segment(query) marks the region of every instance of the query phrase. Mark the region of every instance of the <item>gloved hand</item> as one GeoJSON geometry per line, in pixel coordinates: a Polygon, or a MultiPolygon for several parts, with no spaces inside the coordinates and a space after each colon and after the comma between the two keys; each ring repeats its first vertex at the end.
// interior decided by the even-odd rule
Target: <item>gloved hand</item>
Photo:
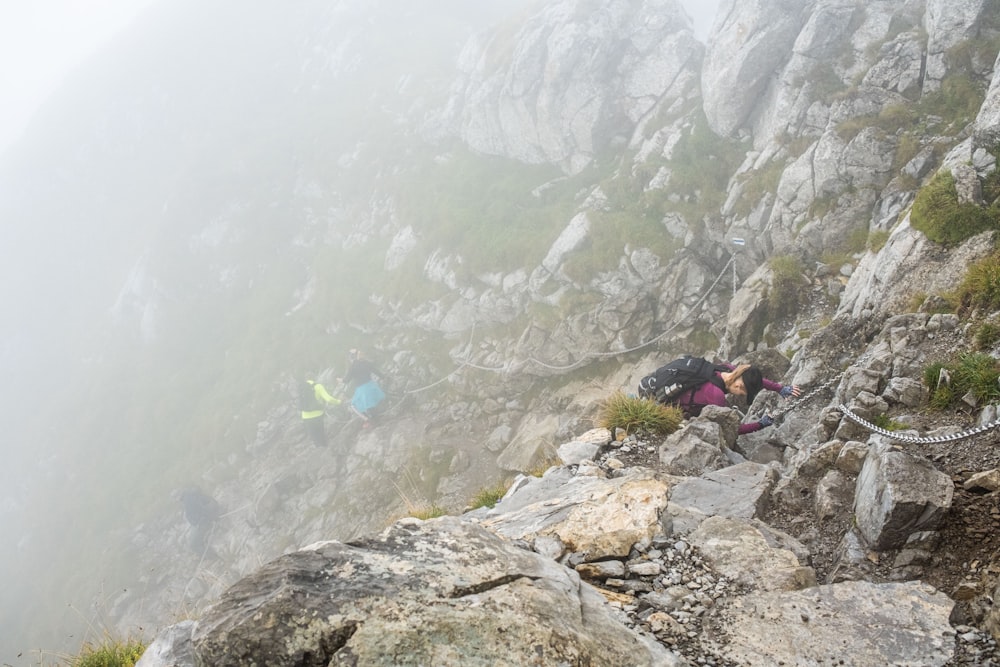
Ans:
{"type": "Polygon", "coordinates": [[[768,427],[774,424],[774,419],[769,415],[765,414],[758,420],[758,424],[763,428],[768,427]]]}
{"type": "Polygon", "coordinates": [[[788,398],[793,396],[797,397],[800,393],[798,387],[791,385],[785,385],[780,389],[779,394],[784,398],[788,398]]]}

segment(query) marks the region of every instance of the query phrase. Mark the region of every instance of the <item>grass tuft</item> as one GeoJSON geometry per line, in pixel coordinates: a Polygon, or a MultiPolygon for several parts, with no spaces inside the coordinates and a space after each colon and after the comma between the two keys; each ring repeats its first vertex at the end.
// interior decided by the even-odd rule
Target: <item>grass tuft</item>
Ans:
{"type": "Polygon", "coordinates": [[[511,485],[505,481],[501,481],[492,486],[481,489],[477,492],[469,504],[470,509],[477,509],[481,507],[486,507],[493,508],[503,497],[511,485]]]}
{"type": "Polygon", "coordinates": [[[1000,214],[995,209],[981,207],[971,203],[959,204],[954,176],[948,171],[941,171],[935,175],[929,183],[917,193],[911,212],[911,223],[913,228],[924,233],[930,240],[945,246],[952,247],[981,232],[1000,226],[1000,214]]]}
{"type": "Polygon", "coordinates": [[[553,457],[544,460],[534,465],[529,469],[524,471],[524,474],[534,477],[542,477],[546,471],[553,467],[556,467],[562,465],[562,461],[557,457],[553,457]]]}
{"type": "Polygon", "coordinates": [[[1000,340],[1000,324],[991,321],[984,322],[975,330],[974,339],[976,349],[982,351],[992,349],[1000,340]]]}
{"type": "Polygon", "coordinates": [[[879,414],[872,421],[873,424],[887,431],[896,431],[907,427],[906,425],[891,418],[885,414],[879,414]]]}
{"type": "Polygon", "coordinates": [[[924,383],[930,390],[930,405],[933,409],[942,410],[954,407],[964,395],[971,394],[980,404],[1000,399],[1000,364],[988,354],[978,353],[963,353],[955,361],[948,364],[937,362],[926,367],[923,374],[924,383]],[[943,370],[947,372],[950,381],[938,383],[943,370]]]}
{"type": "Polygon", "coordinates": [[[795,312],[803,295],[803,285],[807,283],[804,273],[804,266],[800,259],[792,255],[773,256],[768,262],[772,272],[772,280],[767,295],[767,303],[770,319],[774,320],[782,318],[795,312]]]}
{"type": "Polygon", "coordinates": [[[98,645],[85,644],[79,655],[70,661],[70,667],[133,667],[142,655],[146,648],[146,644],[138,640],[132,639],[119,640],[107,637],[98,645]]]}
{"type": "Polygon", "coordinates": [[[422,520],[426,520],[440,517],[448,514],[447,510],[437,505],[431,505],[431,506],[412,509],[410,511],[410,516],[422,520]]]}
{"type": "Polygon", "coordinates": [[[597,424],[614,432],[615,428],[621,428],[630,433],[642,431],[654,434],[671,434],[678,429],[683,420],[683,414],[678,407],[664,405],[652,400],[628,396],[624,392],[618,391],[602,403],[597,424]]]}
{"type": "Polygon", "coordinates": [[[873,253],[878,253],[886,244],[889,238],[890,234],[887,230],[873,230],[868,236],[866,244],[866,248],[873,253]]]}
{"type": "Polygon", "coordinates": [[[980,308],[990,311],[1000,309],[1000,252],[996,252],[972,264],[968,269],[961,282],[955,291],[954,300],[959,304],[962,311],[967,311],[980,308]]]}

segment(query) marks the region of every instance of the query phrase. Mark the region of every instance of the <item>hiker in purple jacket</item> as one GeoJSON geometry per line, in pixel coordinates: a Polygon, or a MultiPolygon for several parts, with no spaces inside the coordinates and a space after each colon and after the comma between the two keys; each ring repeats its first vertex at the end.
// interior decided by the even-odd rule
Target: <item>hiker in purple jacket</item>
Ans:
{"type": "MultiPolygon", "coordinates": [[[[726,393],[745,397],[748,405],[752,403],[759,392],[764,389],[776,392],[785,398],[798,397],[801,393],[799,387],[792,385],[782,385],[764,377],[758,368],[748,365],[735,366],[731,364],[719,364],[730,371],[717,371],[716,376],[721,379],[721,383],[710,381],[705,383],[692,392],[687,392],[677,400],[677,404],[688,417],[697,416],[705,405],[727,406],[726,393]],[[718,385],[724,385],[725,390],[718,385]]],[[[738,435],[758,431],[774,423],[770,415],[765,415],[757,421],[739,425],[738,435]]]]}

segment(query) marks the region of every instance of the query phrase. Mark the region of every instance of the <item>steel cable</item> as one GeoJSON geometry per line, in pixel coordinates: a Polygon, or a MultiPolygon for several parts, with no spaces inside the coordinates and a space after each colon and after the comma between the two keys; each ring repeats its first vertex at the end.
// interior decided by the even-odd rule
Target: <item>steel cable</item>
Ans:
{"type": "Polygon", "coordinates": [[[942,436],[917,437],[896,433],[877,426],[865,420],[850,410],[843,403],[837,407],[848,419],[868,430],[892,440],[912,444],[925,444],[950,442],[970,438],[1000,426],[1000,418],[990,423],[950,435],[942,436]]]}
{"type": "MultiPolygon", "coordinates": [[[[636,346],[612,352],[589,352],[573,363],[566,365],[556,365],[548,363],[531,356],[525,357],[521,363],[531,363],[550,370],[565,371],[572,370],[579,367],[593,359],[612,357],[637,351],[653,345],[677,328],[682,322],[704,302],[713,291],[734,261],[735,256],[731,256],[719,274],[703,295],[688,309],[686,313],[671,326],[653,338],[636,346]]],[[[466,367],[489,372],[504,373],[519,364],[513,361],[498,367],[487,367],[474,364],[467,357],[462,363],[444,377],[425,386],[403,392],[407,394],[419,393],[445,382],[466,367]]],[[[471,348],[476,326],[472,326],[468,348],[471,348]]]]}

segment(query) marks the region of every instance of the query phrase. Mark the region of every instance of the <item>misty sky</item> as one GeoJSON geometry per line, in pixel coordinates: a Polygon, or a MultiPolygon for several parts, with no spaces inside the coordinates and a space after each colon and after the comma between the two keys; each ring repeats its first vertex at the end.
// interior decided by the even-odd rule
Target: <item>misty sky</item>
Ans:
{"type": "Polygon", "coordinates": [[[694,31],[699,38],[704,40],[711,25],[714,18],[715,12],[720,0],[679,0],[685,9],[692,18],[694,23],[694,31]]]}
{"type": "Polygon", "coordinates": [[[155,0],[32,0],[28,2],[6,2],[0,10],[0,87],[3,102],[0,106],[0,150],[18,137],[37,108],[80,63],[97,50],[113,35],[127,26],[132,19],[155,0]]]}
{"type": "MultiPolygon", "coordinates": [[[[125,28],[145,8],[159,0],[32,0],[28,2],[6,2],[0,12],[0,90],[2,94],[0,109],[0,151],[17,138],[24,129],[32,114],[72,71],[114,35],[125,28]]],[[[712,21],[718,0],[680,0],[694,21],[696,34],[703,39],[712,21]]],[[[238,11],[238,4],[234,4],[234,11],[238,11]]]]}

